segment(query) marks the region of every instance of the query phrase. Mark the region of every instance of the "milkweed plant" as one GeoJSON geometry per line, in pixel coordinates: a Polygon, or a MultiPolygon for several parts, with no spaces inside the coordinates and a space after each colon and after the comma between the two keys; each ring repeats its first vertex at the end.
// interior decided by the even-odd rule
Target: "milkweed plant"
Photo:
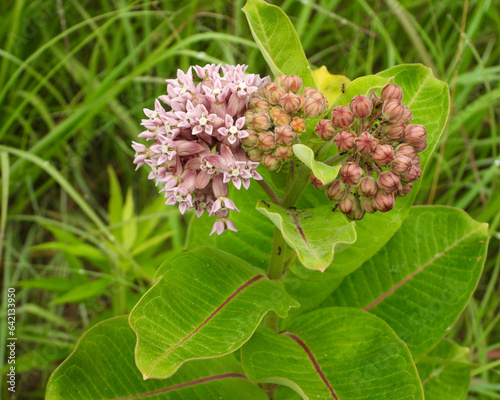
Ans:
{"type": "Polygon", "coordinates": [[[462,210],[440,206],[412,206],[423,173],[450,115],[448,85],[436,79],[428,68],[418,64],[399,65],[378,73],[353,79],[329,73],[325,67],[311,70],[291,22],[282,10],[261,0],[249,0],[244,8],[252,33],[274,76],[253,74],[251,65],[195,65],[166,80],[166,91],[144,112],[143,131],[132,144],[136,168],[145,168],[167,207],[176,207],[190,221],[186,250],[165,261],[157,271],[153,284],[128,315],[103,321],[84,334],[74,350],[49,379],[47,399],[276,399],[401,400],[405,399],[460,400],[466,396],[470,372],[466,349],[444,337],[468,302],[481,276],[488,240],[487,226],[473,220],[462,210]]]}

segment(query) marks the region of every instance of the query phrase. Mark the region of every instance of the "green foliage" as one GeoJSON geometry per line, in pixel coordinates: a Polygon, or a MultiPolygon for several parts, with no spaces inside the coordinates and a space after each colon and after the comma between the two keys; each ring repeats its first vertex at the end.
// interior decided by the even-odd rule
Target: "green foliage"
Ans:
{"type": "Polygon", "coordinates": [[[322,162],[315,160],[314,153],[312,149],[307,146],[300,144],[295,144],[293,148],[294,155],[311,170],[314,175],[325,185],[331,183],[338,175],[341,166],[330,166],[322,162]]]}

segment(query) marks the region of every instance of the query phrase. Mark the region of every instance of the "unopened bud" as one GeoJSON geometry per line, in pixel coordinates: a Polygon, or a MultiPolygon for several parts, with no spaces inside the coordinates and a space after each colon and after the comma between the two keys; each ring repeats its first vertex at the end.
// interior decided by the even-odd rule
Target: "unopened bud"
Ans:
{"type": "Polygon", "coordinates": [[[364,119],[370,116],[373,108],[373,104],[371,100],[367,97],[363,95],[359,95],[354,97],[351,101],[349,106],[353,113],[357,118],[364,119]]]}
{"type": "MultiPolygon", "coordinates": [[[[373,109],[375,109],[381,107],[383,102],[379,96],[375,93],[374,92],[371,96],[372,106],[373,104],[373,109]]],[[[372,113],[374,112],[373,110],[372,113]]]]}
{"type": "Polygon", "coordinates": [[[389,138],[393,139],[397,139],[401,138],[404,134],[406,129],[406,124],[402,121],[395,121],[397,122],[390,123],[384,126],[382,130],[382,132],[386,134],[389,138]]]}
{"type": "Polygon", "coordinates": [[[354,200],[354,211],[348,214],[347,217],[353,220],[360,220],[364,217],[365,213],[365,211],[361,205],[359,199],[355,197],[354,200]]]}
{"type": "Polygon", "coordinates": [[[401,178],[406,182],[413,182],[419,179],[422,173],[422,171],[421,167],[417,166],[412,166],[409,170],[409,171],[404,174],[401,175],[401,178]]]}
{"type": "Polygon", "coordinates": [[[363,170],[355,163],[351,162],[341,167],[340,172],[340,176],[342,181],[347,184],[358,184],[361,179],[363,174],[363,170]]]}
{"type": "Polygon", "coordinates": [[[306,117],[314,118],[319,116],[328,110],[328,102],[326,98],[318,91],[318,93],[306,98],[303,105],[303,109],[306,117]]]}
{"type": "Polygon", "coordinates": [[[335,127],[347,129],[354,121],[354,115],[347,106],[338,106],[332,109],[332,121],[335,127]]]}
{"type": "Polygon", "coordinates": [[[382,113],[384,118],[392,122],[400,120],[404,112],[404,110],[403,106],[399,100],[390,100],[384,104],[383,109],[383,113],[382,113]]]}
{"type": "Polygon", "coordinates": [[[414,148],[417,153],[424,151],[427,147],[427,140],[425,140],[413,145],[414,148]]]}
{"type": "Polygon", "coordinates": [[[373,199],[371,198],[361,197],[360,200],[361,205],[365,211],[366,212],[371,214],[377,211],[374,206],[373,203],[373,199]]]}
{"type": "Polygon", "coordinates": [[[251,110],[253,110],[258,102],[262,100],[257,96],[254,96],[249,100],[248,107],[251,110]]]}
{"type": "Polygon", "coordinates": [[[335,129],[331,120],[323,119],[319,121],[318,122],[315,128],[315,132],[322,140],[327,141],[331,140],[335,135],[335,129]]]}
{"type": "Polygon", "coordinates": [[[373,202],[373,206],[379,211],[383,212],[387,212],[394,208],[395,201],[394,196],[393,194],[389,193],[382,192],[378,192],[376,196],[374,197],[373,202]]]}
{"type": "Polygon", "coordinates": [[[408,156],[410,159],[414,160],[412,159],[416,156],[416,152],[413,146],[412,146],[408,144],[404,143],[400,145],[395,149],[396,154],[402,154],[408,156]]]}
{"type": "Polygon", "coordinates": [[[300,77],[293,75],[289,76],[285,76],[283,80],[283,87],[287,90],[294,92],[292,93],[297,93],[302,87],[302,80],[300,77]]]}
{"type": "Polygon", "coordinates": [[[339,150],[339,152],[342,152],[350,150],[354,148],[354,141],[356,137],[354,133],[345,131],[342,131],[336,135],[334,139],[335,144],[339,150]]]}
{"type": "Polygon", "coordinates": [[[318,90],[314,88],[310,87],[305,87],[303,91],[303,96],[306,98],[312,95],[317,92],[318,92],[318,90]]]}
{"type": "Polygon", "coordinates": [[[372,153],[377,145],[378,142],[379,141],[366,131],[359,136],[355,139],[355,143],[357,148],[357,151],[362,154],[368,154],[372,153]]]}
{"type": "Polygon", "coordinates": [[[270,128],[270,119],[268,115],[264,113],[256,113],[258,114],[254,114],[251,125],[250,126],[257,131],[264,131],[270,128]]]}
{"type": "Polygon", "coordinates": [[[261,163],[268,169],[272,171],[278,170],[280,168],[281,164],[281,163],[277,158],[270,154],[267,154],[262,157],[261,163]]]}
{"type": "Polygon", "coordinates": [[[248,129],[247,130],[248,136],[242,139],[242,145],[248,148],[253,148],[257,146],[258,144],[258,135],[255,131],[248,129]]]}
{"type": "Polygon", "coordinates": [[[274,136],[272,132],[265,132],[261,134],[260,133],[258,140],[258,147],[262,150],[267,153],[271,152],[276,146],[276,142],[274,136]]]}
{"type": "Polygon", "coordinates": [[[291,114],[296,112],[300,109],[302,101],[301,97],[293,93],[286,93],[281,99],[281,104],[284,111],[291,114]]]}
{"type": "Polygon", "coordinates": [[[324,188],[325,186],[322,181],[313,174],[311,174],[310,181],[313,186],[319,189],[324,188]]]}
{"type": "Polygon", "coordinates": [[[328,187],[325,193],[328,198],[333,201],[338,201],[345,197],[347,193],[347,190],[345,184],[339,180],[334,180],[328,187]]]}
{"type": "Polygon", "coordinates": [[[290,127],[297,133],[300,135],[302,133],[306,132],[306,123],[304,119],[299,117],[293,117],[290,123],[290,127]]]}
{"type": "Polygon", "coordinates": [[[374,161],[383,166],[389,165],[394,159],[395,156],[394,153],[393,147],[389,145],[377,145],[375,149],[372,154],[372,157],[374,161]]]}
{"type": "Polygon", "coordinates": [[[292,145],[295,138],[296,134],[289,125],[283,125],[285,126],[280,126],[276,127],[275,132],[275,140],[279,143],[288,146],[292,145]]]}
{"type": "Polygon", "coordinates": [[[400,102],[402,101],[403,97],[403,93],[402,88],[394,84],[390,83],[389,82],[382,90],[381,94],[381,98],[383,101],[396,100],[400,102]]]}
{"type": "Polygon", "coordinates": [[[255,112],[253,110],[249,109],[247,110],[246,110],[243,116],[245,117],[245,122],[246,126],[250,126],[252,122],[253,117],[255,114],[255,112]]]}
{"type": "Polygon", "coordinates": [[[275,78],[274,83],[284,88],[284,80],[286,76],[287,75],[280,75],[275,78]]]}
{"type": "Polygon", "coordinates": [[[411,122],[413,118],[413,115],[409,108],[405,106],[403,106],[404,110],[403,114],[401,118],[402,121],[407,124],[411,122]]]}
{"type": "Polygon", "coordinates": [[[402,186],[402,188],[399,194],[400,197],[404,197],[409,194],[412,188],[413,184],[414,183],[403,183],[402,186]]]}
{"type": "Polygon", "coordinates": [[[257,148],[253,148],[249,150],[248,149],[247,154],[248,156],[251,161],[256,162],[260,162],[263,156],[263,152],[261,149],[257,148]]]}
{"type": "Polygon", "coordinates": [[[279,107],[274,107],[270,109],[270,114],[273,119],[275,125],[280,126],[287,125],[290,123],[291,119],[290,115],[286,113],[279,107]]]}
{"type": "Polygon", "coordinates": [[[400,184],[400,180],[397,175],[390,171],[383,171],[379,176],[377,180],[378,185],[381,190],[387,193],[393,193],[397,192],[400,184]]]}
{"type": "Polygon", "coordinates": [[[405,135],[405,139],[409,144],[414,145],[423,141],[426,140],[426,131],[423,125],[413,124],[407,127],[405,135]]]}
{"type": "Polygon", "coordinates": [[[398,175],[404,174],[405,173],[409,171],[409,170],[412,166],[412,162],[411,158],[403,154],[399,154],[395,156],[394,160],[391,164],[391,171],[398,175]]]}
{"type": "Polygon", "coordinates": [[[268,101],[264,100],[259,100],[259,101],[255,103],[253,110],[256,112],[267,112],[270,108],[271,107],[268,101]]]}
{"type": "Polygon", "coordinates": [[[291,146],[278,146],[275,150],[273,154],[281,163],[291,160],[293,157],[293,151],[291,146]]]}
{"type": "Polygon", "coordinates": [[[352,213],[355,209],[355,201],[354,196],[350,193],[348,193],[344,198],[340,200],[338,204],[340,209],[342,213],[347,214],[348,214],[352,213]]]}
{"type": "Polygon", "coordinates": [[[361,180],[358,187],[358,193],[362,196],[368,197],[371,198],[375,196],[377,194],[378,188],[376,180],[372,177],[371,176],[367,176],[362,179],[361,180]]]}
{"type": "Polygon", "coordinates": [[[285,90],[281,87],[274,83],[270,83],[264,87],[264,92],[266,96],[270,103],[275,104],[279,104],[282,96],[286,94],[285,90]]]}

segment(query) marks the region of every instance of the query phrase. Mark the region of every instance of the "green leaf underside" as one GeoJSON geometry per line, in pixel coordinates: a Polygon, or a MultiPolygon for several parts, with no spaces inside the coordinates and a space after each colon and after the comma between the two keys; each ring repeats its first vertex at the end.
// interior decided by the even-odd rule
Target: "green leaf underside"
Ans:
{"type": "Polygon", "coordinates": [[[466,398],[469,386],[471,367],[466,358],[469,349],[460,346],[450,340],[445,339],[438,344],[430,353],[419,361],[417,365],[417,369],[423,385],[426,400],[462,400],[466,398]]]}
{"type": "MultiPolygon", "coordinates": [[[[428,147],[424,152],[419,153],[422,169],[426,166],[427,162],[441,135],[447,120],[449,107],[449,94],[447,84],[434,78],[430,69],[422,65],[415,64],[397,66],[381,72],[373,77],[373,83],[369,82],[370,76],[361,78],[361,83],[356,80],[350,83],[351,88],[360,87],[349,95],[351,99],[356,94],[367,94],[370,87],[382,85],[380,78],[393,78],[389,81],[402,87],[404,94],[403,103],[410,108],[414,115],[413,123],[425,125],[428,138],[428,147]]],[[[396,198],[396,207],[388,213],[376,213],[367,215],[361,220],[356,222],[357,241],[344,251],[336,256],[326,273],[338,277],[347,275],[356,269],[364,262],[373,256],[395,233],[406,218],[414,201],[421,180],[414,183],[413,188],[408,196],[396,198]]],[[[308,187],[299,205],[300,208],[310,208],[322,205],[334,205],[326,197],[323,192],[313,187],[308,187]]],[[[310,279],[314,279],[314,275],[300,267],[294,268],[294,272],[300,276],[306,276],[310,279]]],[[[346,95],[338,98],[337,105],[346,105],[350,102],[346,95]]],[[[321,279],[321,274],[316,273],[316,279],[321,279]]]]}
{"type": "Polygon", "coordinates": [[[356,271],[348,276],[325,303],[325,306],[341,306],[362,308],[386,321],[407,344],[415,360],[421,359],[444,335],[448,327],[454,323],[462,311],[476,287],[485,260],[488,238],[487,225],[473,220],[462,210],[440,206],[424,206],[413,208],[409,216],[400,229],[387,244],[379,252],[356,271]]]}
{"type": "Polygon", "coordinates": [[[266,328],[259,329],[252,338],[242,349],[242,365],[248,377],[254,381],[280,384],[291,388],[301,395],[303,399],[329,399],[414,400],[423,399],[422,387],[410,354],[406,346],[383,321],[361,310],[350,308],[329,308],[313,311],[298,318],[288,327],[286,332],[276,333],[266,328]]]}
{"type": "Polygon", "coordinates": [[[305,145],[299,144],[293,145],[293,151],[296,157],[307,166],[318,179],[325,185],[331,183],[337,176],[342,165],[334,166],[330,166],[314,159],[314,154],[313,150],[309,147],[305,145]]]}
{"type": "Polygon", "coordinates": [[[308,61],[305,55],[301,44],[293,25],[286,14],[278,7],[267,3],[261,0],[248,0],[242,10],[246,16],[253,36],[270,68],[275,76],[282,75],[297,75],[302,78],[304,87],[316,87],[316,83],[308,61]]]}
{"type": "Polygon", "coordinates": [[[300,306],[285,291],[281,282],[269,280],[259,269],[232,255],[212,248],[200,247],[195,250],[183,253],[165,262],[158,270],[156,276],[157,282],[141,299],[130,314],[130,324],[137,334],[136,363],[145,378],[165,378],[173,375],[183,363],[190,360],[223,356],[236,350],[249,339],[266,313],[271,310],[281,317],[286,317],[289,308],[300,306]]]}
{"type": "Polygon", "coordinates": [[[349,222],[340,212],[333,211],[331,207],[326,206],[303,210],[289,209],[260,200],[257,204],[256,209],[269,218],[282,233],[286,241],[297,253],[298,258],[303,265],[309,269],[323,271],[329,266],[333,258],[336,245],[342,251],[342,245],[353,243],[356,239],[356,235],[353,222],[349,222]]]}
{"type": "Polygon", "coordinates": [[[250,400],[264,400],[268,398],[258,386],[249,382],[235,358],[231,355],[217,359],[196,361],[183,365],[173,377],[165,380],[144,380],[134,361],[134,350],[135,336],[127,321],[127,316],[110,319],[98,324],[83,335],[72,354],[66,360],[50,377],[47,387],[46,400],[53,400],[109,400],[144,398],[154,400],[164,399],[175,400],[207,400],[217,398],[229,399],[236,392],[241,394],[238,398],[250,400]]]}

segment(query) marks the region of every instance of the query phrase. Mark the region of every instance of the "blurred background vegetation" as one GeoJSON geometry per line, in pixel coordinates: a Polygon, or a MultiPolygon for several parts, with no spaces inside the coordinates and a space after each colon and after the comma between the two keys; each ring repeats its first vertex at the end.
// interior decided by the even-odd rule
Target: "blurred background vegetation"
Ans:
{"type": "MultiPolygon", "coordinates": [[[[164,206],[145,170],[133,171],[131,142],[141,131],[142,110],[165,90],[164,79],[191,65],[218,62],[249,64],[251,72],[270,73],[253,40],[241,8],[245,1],[200,0],[182,1],[14,0],[0,2],[0,156],[1,174],[0,255],[3,277],[3,294],[8,287],[17,287],[18,380],[15,399],[43,399],[46,380],[57,365],[68,355],[83,331],[102,319],[127,313],[150,284],[155,269],[169,253],[183,248],[186,225],[175,209],[164,206]]],[[[465,209],[476,219],[489,223],[492,239],[483,277],[473,300],[448,336],[469,347],[473,374],[470,399],[500,399],[500,286],[497,279],[500,267],[500,135],[498,124],[500,105],[500,0],[385,0],[289,0],[275,1],[292,19],[313,67],[326,65],[331,72],[354,78],[379,71],[399,63],[420,62],[432,68],[436,76],[449,83],[454,106],[449,126],[424,175],[417,203],[447,204],[465,209]]],[[[4,361],[7,326],[5,317],[0,318],[0,360],[4,361]]],[[[7,397],[5,382],[2,378],[1,398],[7,397]]]]}

